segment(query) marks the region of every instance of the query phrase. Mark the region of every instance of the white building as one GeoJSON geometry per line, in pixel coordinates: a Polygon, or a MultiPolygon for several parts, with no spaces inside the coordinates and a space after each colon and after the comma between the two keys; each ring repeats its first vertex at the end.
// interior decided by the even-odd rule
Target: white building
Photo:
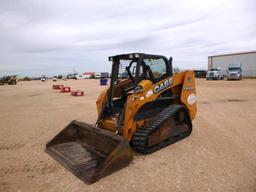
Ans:
{"type": "Polygon", "coordinates": [[[228,54],[209,56],[208,59],[208,70],[212,68],[216,68],[220,67],[221,69],[222,74],[226,74],[227,69],[229,64],[238,63],[240,63],[242,67],[242,76],[245,77],[256,77],[256,51],[251,51],[253,52],[245,52],[228,54]]]}

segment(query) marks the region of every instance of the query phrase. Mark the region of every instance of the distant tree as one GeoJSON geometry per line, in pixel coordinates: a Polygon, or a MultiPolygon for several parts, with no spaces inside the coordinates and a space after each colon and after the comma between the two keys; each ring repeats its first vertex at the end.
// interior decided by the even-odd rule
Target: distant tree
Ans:
{"type": "Polygon", "coordinates": [[[58,75],[57,77],[58,79],[62,79],[63,77],[63,75],[58,75]]]}
{"type": "Polygon", "coordinates": [[[181,70],[177,67],[174,67],[173,69],[173,73],[176,74],[176,73],[180,73],[181,70]]]}
{"type": "Polygon", "coordinates": [[[23,81],[31,81],[31,78],[30,78],[26,76],[26,77],[23,78],[23,81]]]}

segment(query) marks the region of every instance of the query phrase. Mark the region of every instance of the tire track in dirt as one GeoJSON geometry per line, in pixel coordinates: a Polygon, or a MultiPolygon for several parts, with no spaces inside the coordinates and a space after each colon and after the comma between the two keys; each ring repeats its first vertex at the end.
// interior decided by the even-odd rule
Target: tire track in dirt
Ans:
{"type": "Polygon", "coordinates": [[[11,145],[4,144],[0,144],[0,151],[3,150],[10,150],[23,148],[25,145],[26,144],[9,144],[11,145]]]}
{"type": "Polygon", "coordinates": [[[22,173],[31,175],[31,177],[34,177],[34,175],[39,175],[37,174],[43,175],[53,173],[59,170],[60,169],[58,165],[54,164],[50,164],[44,163],[41,161],[40,160],[40,164],[34,165],[25,164],[21,167],[19,167],[12,165],[8,167],[0,168],[0,177],[4,177],[4,176],[13,174],[22,173]]]}
{"type": "Polygon", "coordinates": [[[10,187],[11,187],[10,183],[0,181],[0,191],[5,192],[10,192],[10,187]]]}

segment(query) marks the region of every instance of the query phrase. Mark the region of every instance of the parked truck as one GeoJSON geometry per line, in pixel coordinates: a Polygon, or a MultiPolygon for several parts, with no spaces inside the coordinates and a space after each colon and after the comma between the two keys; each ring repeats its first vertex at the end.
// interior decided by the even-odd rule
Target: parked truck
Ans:
{"type": "Polygon", "coordinates": [[[101,73],[97,72],[96,72],[94,76],[95,79],[100,79],[101,77],[101,73]]]}
{"type": "Polygon", "coordinates": [[[242,74],[241,63],[231,63],[233,64],[229,64],[227,72],[227,80],[241,80],[242,78],[242,74]]]}
{"type": "Polygon", "coordinates": [[[194,70],[195,76],[197,78],[206,78],[207,72],[206,70],[194,70]]]}
{"type": "Polygon", "coordinates": [[[207,80],[219,80],[223,79],[223,74],[221,72],[221,68],[210,68],[212,69],[208,70],[206,77],[207,80]]]}

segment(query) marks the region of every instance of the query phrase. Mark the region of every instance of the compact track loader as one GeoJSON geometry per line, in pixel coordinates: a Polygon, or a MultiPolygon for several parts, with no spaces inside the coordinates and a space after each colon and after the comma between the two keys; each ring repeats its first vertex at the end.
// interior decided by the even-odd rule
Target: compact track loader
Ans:
{"type": "Polygon", "coordinates": [[[17,83],[17,79],[15,75],[11,76],[5,76],[0,79],[0,85],[8,84],[11,85],[16,85],[17,83]]]}
{"type": "Polygon", "coordinates": [[[186,71],[176,74],[172,74],[172,57],[168,60],[165,56],[137,53],[117,55],[109,58],[112,63],[111,83],[109,87],[100,94],[96,102],[98,114],[98,116],[95,126],[76,121],[71,122],[68,126],[53,138],[46,146],[46,152],[50,154],[56,160],[86,183],[92,183],[97,181],[101,178],[127,166],[133,159],[133,154],[132,149],[145,154],[151,153],[182,139],[190,135],[192,129],[192,125],[191,121],[195,118],[196,112],[196,91],[194,75],[193,71],[186,71]],[[123,73],[129,74],[127,78],[123,79],[123,73]]]}

